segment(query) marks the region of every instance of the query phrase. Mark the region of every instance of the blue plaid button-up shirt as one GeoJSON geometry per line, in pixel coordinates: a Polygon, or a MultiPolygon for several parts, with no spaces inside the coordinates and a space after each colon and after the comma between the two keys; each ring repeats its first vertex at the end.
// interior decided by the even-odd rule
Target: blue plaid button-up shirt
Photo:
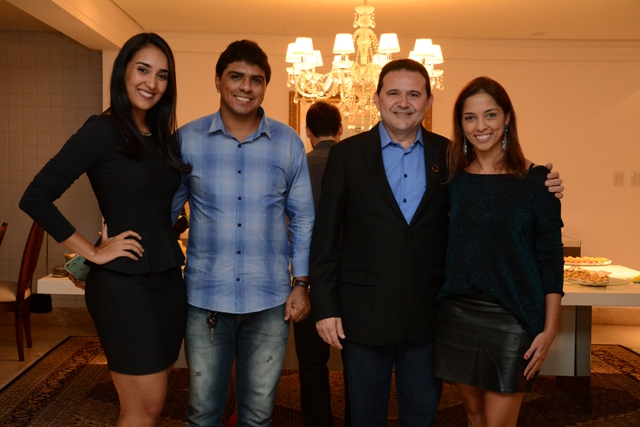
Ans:
{"type": "Polygon", "coordinates": [[[294,277],[307,276],[309,251],[314,215],[314,206],[304,146],[297,133],[289,127],[265,116],[264,110],[259,108],[262,119],[256,132],[241,143],[226,131],[219,112],[190,122],[179,129],[183,161],[191,164],[194,170],[183,175],[182,183],[174,198],[173,215],[175,220],[187,198],[190,205],[190,225],[185,276],[189,304],[200,308],[228,313],[251,313],[275,307],[284,303],[290,292],[290,267],[294,277]]]}

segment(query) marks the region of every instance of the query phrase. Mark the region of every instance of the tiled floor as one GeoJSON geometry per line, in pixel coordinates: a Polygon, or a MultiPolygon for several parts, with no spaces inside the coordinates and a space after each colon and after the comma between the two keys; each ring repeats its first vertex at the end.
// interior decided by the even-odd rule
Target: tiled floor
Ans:
{"type": "MultiPolygon", "coordinates": [[[[76,335],[83,335],[96,336],[95,329],[92,325],[88,326],[47,326],[37,325],[32,328],[33,342],[33,349],[25,348],[25,362],[18,362],[18,358],[15,340],[15,330],[13,326],[0,326],[0,387],[16,376],[24,369],[33,363],[67,336],[76,335]]],[[[620,326],[594,325],[592,329],[592,343],[597,344],[619,344],[629,347],[640,354],[640,326],[620,326]]],[[[296,369],[295,351],[290,343],[285,361],[285,368],[296,369]]],[[[329,365],[330,369],[339,369],[341,365],[338,352],[334,351],[329,365]]],[[[184,361],[179,361],[177,366],[184,366],[184,361]]]]}

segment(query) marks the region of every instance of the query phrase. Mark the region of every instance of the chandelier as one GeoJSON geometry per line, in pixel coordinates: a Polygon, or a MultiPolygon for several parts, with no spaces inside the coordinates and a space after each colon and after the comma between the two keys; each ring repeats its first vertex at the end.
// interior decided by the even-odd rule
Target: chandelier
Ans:
{"type": "MultiPolygon", "coordinates": [[[[324,64],[319,50],[314,50],[312,39],[307,37],[298,37],[295,42],[288,45],[286,60],[291,66],[287,67],[288,79],[287,86],[295,88],[294,103],[329,99],[340,96],[339,107],[348,129],[361,130],[373,127],[379,120],[379,114],[373,101],[373,96],[377,89],[378,77],[383,66],[391,60],[391,54],[400,51],[397,35],[393,33],[381,34],[379,42],[372,28],[375,28],[374,7],[368,5],[366,0],[363,5],[355,7],[355,14],[353,26],[357,30],[352,34],[337,34],[334,43],[332,69],[327,73],[316,72],[316,68],[324,64]],[[354,61],[349,58],[349,54],[355,54],[354,61]]],[[[434,65],[444,63],[440,45],[433,45],[431,39],[418,39],[408,57],[424,65],[429,74],[432,89],[444,90],[443,70],[435,69],[434,65]]]]}

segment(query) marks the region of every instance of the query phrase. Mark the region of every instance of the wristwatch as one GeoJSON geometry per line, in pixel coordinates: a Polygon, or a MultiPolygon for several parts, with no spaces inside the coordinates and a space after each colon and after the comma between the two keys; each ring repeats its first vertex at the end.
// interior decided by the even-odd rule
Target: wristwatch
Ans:
{"type": "Polygon", "coordinates": [[[302,280],[296,279],[294,281],[293,279],[292,287],[299,286],[304,288],[307,292],[307,294],[310,290],[310,283],[302,280]]]}

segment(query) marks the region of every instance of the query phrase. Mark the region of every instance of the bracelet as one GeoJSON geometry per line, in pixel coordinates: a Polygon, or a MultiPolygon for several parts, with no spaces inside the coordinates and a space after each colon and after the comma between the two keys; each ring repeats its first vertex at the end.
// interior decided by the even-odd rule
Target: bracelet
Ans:
{"type": "Polygon", "coordinates": [[[295,279],[292,284],[292,287],[298,286],[303,287],[308,293],[310,290],[310,283],[302,280],[296,279],[295,279]]]}

